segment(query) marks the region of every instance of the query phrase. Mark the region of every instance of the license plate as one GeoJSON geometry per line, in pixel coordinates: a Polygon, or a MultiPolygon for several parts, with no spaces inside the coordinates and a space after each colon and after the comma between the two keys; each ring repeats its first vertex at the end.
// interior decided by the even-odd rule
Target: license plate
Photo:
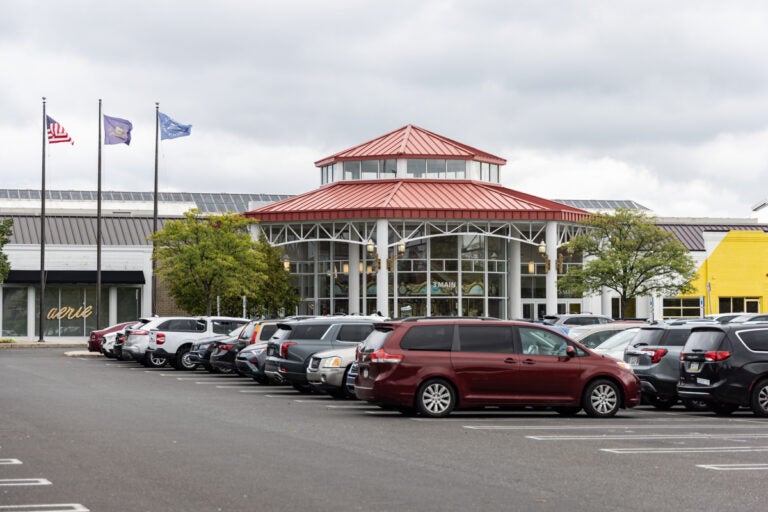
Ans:
{"type": "Polygon", "coordinates": [[[708,386],[710,385],[710,380],[701,378],[697,378],[696,380],[698,384],[708,386]]]}
{"type": "Polygon", "coordinates": [[[698,362],[693,362],[689,363],[689,371],[694,372],[698,372],[700,369],[700,363],[698,362]]]}
{"type": "Polygon", "coordinates": [[[633,366],[637,366],[639,358],[637,357],[630,357],[629,362],[630,365],[633,366]]]}

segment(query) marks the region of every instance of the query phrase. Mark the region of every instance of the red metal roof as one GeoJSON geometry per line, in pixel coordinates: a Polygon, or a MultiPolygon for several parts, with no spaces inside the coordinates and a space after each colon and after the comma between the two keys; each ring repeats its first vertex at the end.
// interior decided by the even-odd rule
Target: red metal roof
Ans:
{"type": "Polygon", "coordinates": [[[461,143],[412,125],[408,125],[364,143],[358,145],[315,162],[316,167],[326,166],[339,161],[394,158],[437,158],[444,159],[473,160],[501,165],[506,165],[506,160],[461,143]]]}
{"type": "Polygon", "coordinates": [[[318,189],[247,212],[245,215],[263,222],[281,222],[356,219],[399,218],[413,219],[550,220],[577,222],[590,214],[586,211],[486,182],[462,180],[395,179],[381,180],[344,181],[326,185],[318,189]]]}

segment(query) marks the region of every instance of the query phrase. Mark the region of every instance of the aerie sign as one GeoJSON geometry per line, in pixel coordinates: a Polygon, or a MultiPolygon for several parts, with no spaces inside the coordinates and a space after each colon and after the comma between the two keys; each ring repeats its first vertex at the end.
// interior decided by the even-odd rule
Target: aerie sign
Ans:
{"type": "Polygon", "coordinates": [[[93,308],[90,304],[87,306],[81,306],[76,309],[72,307],[67,306],[59,308],[54,307],[49,310],[46,317],[50,320],[55,319],[67,319],[71,320],[88,318],[92,314],[93,308]]]}

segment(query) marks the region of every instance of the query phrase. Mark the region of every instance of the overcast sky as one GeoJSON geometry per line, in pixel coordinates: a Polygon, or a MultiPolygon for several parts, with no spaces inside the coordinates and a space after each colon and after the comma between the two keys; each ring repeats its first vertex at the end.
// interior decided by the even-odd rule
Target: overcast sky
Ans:
{"type": "Polygon", "coordinates": [[[154,104],[177,121],[193,125],[191,136],[160,143],[160,191],[302,193],[318,187],[321,179],[314,161],[411,123],[507,159],[502,185],[550,199],[632,199],[652,209],[659,216],[750,217],[752,206],[768,197],[768,2],[724,1],[438,1],[255,1],[133,0],[129,2],[4,0],[0,17],[0,188],[41,188],[42,96],[47,97],[47,113],[63,125],[76,142],[48,147],[47,189],[96,190],[99,98],[105,114],[133,121],[131,146],[113,145],[103,147],[103,190],[151,191],[154,186],[154,104]]]}

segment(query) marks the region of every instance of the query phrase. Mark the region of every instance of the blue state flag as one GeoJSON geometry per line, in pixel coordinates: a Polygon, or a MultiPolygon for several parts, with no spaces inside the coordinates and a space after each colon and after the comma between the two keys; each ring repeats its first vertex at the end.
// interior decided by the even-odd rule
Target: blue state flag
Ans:
{"type": "Polygon", "coordinates": [[[129,146],[131,139],[132,122],[123,119],[117,118],[104,115],[104,129],[105,135],[104,144],[115,144],[124,143],[129,146]]]}
{"type": "Polygon", "coordinates": [[[158,112],[161,140],[179,138],[177,137],[189,136],[191,133],[191,129],[192,125],[184,125],[174,120],[167,115],[160,112],[158,112]]]}

